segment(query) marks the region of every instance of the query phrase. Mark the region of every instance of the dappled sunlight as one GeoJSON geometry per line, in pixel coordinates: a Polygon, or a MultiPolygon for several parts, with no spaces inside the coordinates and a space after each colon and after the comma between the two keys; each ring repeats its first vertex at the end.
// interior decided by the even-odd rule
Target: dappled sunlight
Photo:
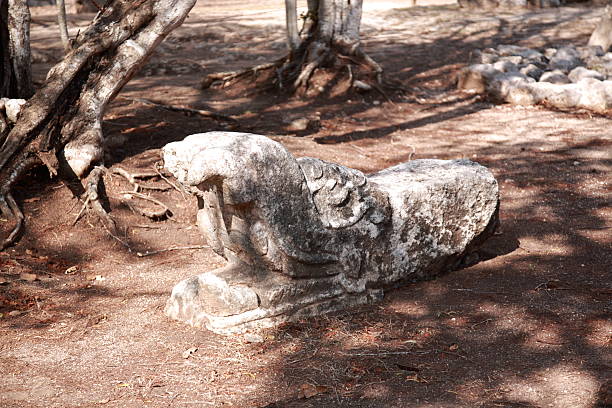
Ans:
{"type": "Polygon", "coordinates": [[[532,403],[539,406],[544,402],[553,407],[563,406],[579,408],[593,406],[594,400],[592,395],[596,393],[598,386],[598,381],[591,375],[573,364],[562,363],[535,372],[529,375],[509,375],[509,379],[505,381],[502,386],[506,393],[506,397],[532,403]]]}

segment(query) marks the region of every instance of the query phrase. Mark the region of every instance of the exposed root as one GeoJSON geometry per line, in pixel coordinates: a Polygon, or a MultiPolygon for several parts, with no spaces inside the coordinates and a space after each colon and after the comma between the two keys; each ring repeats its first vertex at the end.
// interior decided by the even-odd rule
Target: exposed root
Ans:
{"type": "Polygon", "coordinates": [[[333,69],[338,70],[347,67],[349,75],[349,82],[352,88],[354,83],[361,84],[366,84],[366,87],[355,87],[360,91],[375,90],[381,94],[386,100],[391,101],[382,88],[384,84],[382,67],[358,46],[353,48],[329,46],[317,41],[312,41],[303,45],[289,54],[273,62],[256,66],[245,70],[209,74],[202,80],[201,88],[205,89],[215,86],[224,88],[239,80],[258,80],[258,74],[274,69],[276,75],[270,75],[266,79],[268,86],[260,87],[265,90],[269,88],[286,89],[299,94],[305,94],[309,88],[316,71],[320,68],[333,69]]]}
{"type": "Polygon", "coordinates": [[[222,87],[224,87],[234,80],[248,76],[256,76],[259,72],[282,66],[284,64],[288,57],[284,57],[274,62],[263,64],[240,71],[236,71],[216,73],[209,74],[201,81],[201,89],[208,89],[216,82],[220,82],[222,87]]]}
{"type": "Polygon", "coordinates": [[[138,257],[144,257],[154,255],[165,252],[172,251],[180,250],[184,250],[203,249],[210,248],[210,246],[206,245],[199,245],[195,246],[191,246],[173,247],[168,248],[159,250],[149,251],[143,253],[139,252],[136,253],[138,257]]]}
{"type": "Polygon", "coordinates": [[[163,171],[163,166],[162,162],[156,162],[153,167],[159,177],[179,192],[180,192],[184,200],[186,198],[185,191],[181,186],[180,184],[178,185],[172,182],[166,177],[164,176],[163,171]]]}
{"type": "Polygon", "coordinates": [[[23,231],[25,222],[24,214],[19,207],[11,193],[11,189],[14,183],[18,181],[25,173],[39,163],[38,157],[29,155],[26,153],[22,158],[17,160],[17,164],[5,180],[0,188],[0,209],[8,220],[14,219],[15,224],[8,237],[4,239],[0,245],[0,250],[3,250],[10,246],[14,245],[23,231]]]}
{"type": "Polygon", "coordinates": [[[122,201],[134,212],[138,214],[142,215],[151,219],[160,219],[168,217],[172,215],[172,213],[168,207],[160,201],[149,196],[136,192],[123,192],[119,193],[122,194],[124,199],[122,201]],[[131,199],[136,198],[146,201],[150,202],[161,208],[157,210],[152,210],[144,208],[141,208],[132,204],[129,200],[133,200],[131,199]]]}
{"type": "Polygon", "coordinates": [[[85,200],[89,200],[89,205],[99,218],[107,231],[115,238],[117,234],[117,229],[115,221],[110,216],[104,208],[102,204],[101,195],[101,191],[103,187],[103,176],[106,171],[106,168],[102,166],[96,166],[90,173],[87,178],[85,187],[87,196],[85,200]]]}
{"type": "Polygon", "coordinates": [[[196,109],[164,104],[150,100],[142,98],[133,98],[121,97],[119,98],[134,102],[138,102],[144,104],[159,107],[166,110],[172,111],[179,112],[189,115],[197,115],[221,121],[230,122],[228,123],[236,124],[237,120],[233,117],[214,112],[208,110],[204,110],[196,109]]]}
{"type": "Polygon", "coordinates": [[[158,186],[142,184],[136,179],[143,179],[157,177],[161,175],[159,172],[151,172],[131,173],[124,169],[120,167],[115,167],[111,169],[112,174],[116,174],[121,176],[125,178],[134,188],[133,192],[138,192],[142,189],[154,190],[163,191],[167,191],[173,187],[169,182],[170,186],[158,186]]]}
{"type": "Polygon", "coordinates": [[[90,200],[89,194],[85,200],[79,212],[75,218],[72,224],[72,226],[76,225],[76,224],[83,214],[88,207],[90,200]]]}
{"type": "Polygon", "coordinates": [[[7,217],[11,217],[15,219],[15,226],[7,238],[0,245],[0,250],[3,250],[10,246],[14,245],[17,239],[20,235],[24,226],[24,215],[15,201],[10,192],[9,192],[4,195],[0,195],[0,207],[2,211],[7,217]]]}

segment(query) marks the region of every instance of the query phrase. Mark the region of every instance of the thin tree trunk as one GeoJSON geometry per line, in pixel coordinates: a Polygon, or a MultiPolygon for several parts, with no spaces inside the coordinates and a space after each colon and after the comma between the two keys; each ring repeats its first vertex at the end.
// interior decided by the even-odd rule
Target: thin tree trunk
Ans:
{"type": "Polygon", "coordinates": [[[59,27],[61,40],[64,48],[65,52],[69,52],[71,48],[67,26],[65,0],[57,0],[58,25],[59,27]]]}
{"type": "Polygon", "coordinates": [[[19,98],[28,99],[33,93],[31,66],[31,59],[29,35],[30,27],[30,15],[28,6],[24,0],[0,0],[0,97],[19,98]]]}
{"type": "Polygon", "coordinates": [[[285,0],[286,16],[286,25],[288,46],[291,51],[295,50],[299,47],[300,41],[298,29],[297,18],[297,0],[285,0]]]}

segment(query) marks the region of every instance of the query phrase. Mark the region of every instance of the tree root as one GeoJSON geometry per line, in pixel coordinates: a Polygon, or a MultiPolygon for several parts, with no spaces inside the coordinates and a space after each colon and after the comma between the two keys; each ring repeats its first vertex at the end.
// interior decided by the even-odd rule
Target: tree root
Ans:
{"type": "Polygon", "coordinates": [[[151,219],[160,219],[168,217],[172,215],[172,213],[166,205],[160,201],[149,196],[136,192],[126,192],[120,192],[123,196],[123,201],[133,212],[142,215],[151,219]],[[131,199],[136,198],[153,203],[161,208],[157,210],[151,210],[139,207],[134,205],[128,200],[133,200],[131,199]]]}
{"type": "Polygon", "coordinates": [[[8,176],[3,182],[0,188],[0,209],[7,218],[7,220],[14,219],[15,224],[8,237],[4,239],[0,245],[0,250],[3,250],[10,246],[14,245],[24,229],[25,219],[23,213],[16,202],[11,192],[13,184],[17,181],[29,170],[39,163],[38,157],[29,155],[26,153],[17,163],[14,168],[8,176]]]}
{"type": "Polygon", "coordinates": [[[150,100],[142,98],[133,98],[121,97],[119,98],[134,102],[138,102],[144,104],[159,107],[166,110],[178,112],[183,113],[189,115],[197,115],[213,119],[219,121],[223,121],[228,122],[233,124],[237,124],[237,120],[233,117],[214,112],[208,110],[204,110],[196,109],[164,104],[150,100]]]}
{"type": "Polygon", "coordinates": [[[12,216],[16,222],[13,229],[9,235],[0,245],[0,250],[3,250],[10,246],[14,245],[14,244],[21,233],[23,229],[25,219],[23,214],[10,192],[0,196],[0,208],[4,214],[8,217],[12,216]]]}
{"type": "Polygon", "coordinates": [[[97,215],[107,231],[114,237],[117,235],[117,229],[115,221],[110,216],[104,208],[101,198],[101,192],[103,188],[103,176],[106,171],[106,168],[102,166],[96,166],[90,173],[86,180],[85,186],[86,192],[86,202],[88,199],[90,207],[95,213],[97,215]]]}
{"type": "Polygon", "coordinates": [[[210,246],[206,245],[197,245],[193,246],[171,247],[163,249],[144,252],[145,253],[138,252],[135,254],[139,257],[143,257],[150,256],[165,252],[180,250],[184,250],[203,249],[210,248],[210,246]]]}
{"type": "Polygon", "coordinates": [[[133,192],[138,192],[142,189],[154,190],[161,191],[166,191],[175,187],[166,180],[165,181],[170,185],[166,186],[156,186],[143,184],[139,183],[137,179],[145,179],[149,178],[160,177],[161,175],[160,171],[152,172],[131,173],[124,169],[120,167],[115,167],[111,169],[111,173],[119,175],[125,178],[134,188],[133,192]]]}
{"type": "Polygon", "coordinates": [[[276,75],[270,78],[272,85],[268,88],[289,89],[297,93],[305,93],[309,87],[311,80],[317,69],[326,67],[331,68],[348,67],[351,87],[355,84],[367,84],[366,87],[354,86],[361,91],[375,90],[381,94],[386,100],[391,101],[382,88],[384,84],[382,67],[360,48],[348,49],[338,49],[334,47],[329,47],[317,41],[313,41],[307,45],[304,45],[297,50],[273,62],[260,65],[240,71],[213,73],[206,76],[201,83],[201,89],[207,89],[215,85],[221,88],[225,88],[238,80],[250,78],[256,78],[259,73],[273,69],[276,70],[276,75]],[[359,67],[368,72],[368,76],[375,76],[373,81],[363,78],[359,80],[356,72],[351,67],[359,67]]]}
{"type": "Polygon", "coordinates": [[[201,89],[208,89],[216,82],[221,82],[221,87],[225,87],[234,80],[242,78],[246,76],[256,76],[259,72],[282,66],[286,61],[288,57],[286,56],[271,63],[263,64],[240,71],[236,71],[213,73],[206,76],[201,82],[201,89]]]}

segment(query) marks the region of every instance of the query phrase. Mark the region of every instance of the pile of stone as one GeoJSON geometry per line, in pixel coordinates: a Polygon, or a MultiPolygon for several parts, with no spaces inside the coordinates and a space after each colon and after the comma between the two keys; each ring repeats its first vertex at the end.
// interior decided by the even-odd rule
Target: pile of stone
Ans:
{"type": "Polygon", "coordinates": [[[602,112],[612,108],[612,52],[606,52],[599,46],[547,48],[541,51],[513,45],[500,45],[496,49],[490,48],[477,51],[476,56],[479,63],[464,68],[458,75],[458,89],[487,94],[499,101],[520,105],[532,105],[541,103],[560,109],[582,108],[598,112],[602,112]]]}

